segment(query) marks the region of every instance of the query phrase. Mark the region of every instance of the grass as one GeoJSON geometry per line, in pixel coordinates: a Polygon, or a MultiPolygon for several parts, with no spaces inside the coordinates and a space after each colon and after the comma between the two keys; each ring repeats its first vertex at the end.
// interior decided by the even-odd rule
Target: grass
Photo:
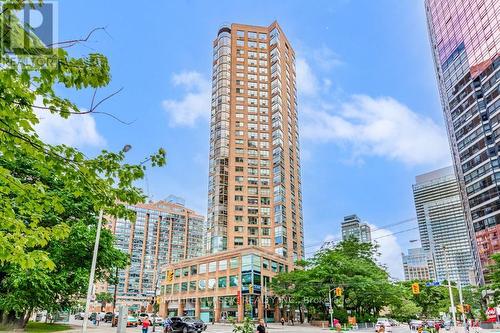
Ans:
{"type": "Polygon", "coordinates": [[[45,323],[29,322],[25,330],[26,332],[37,333],[59,332],[62,331],[69,330],[73,327],[67,324],[55,324],[45,323]]]}

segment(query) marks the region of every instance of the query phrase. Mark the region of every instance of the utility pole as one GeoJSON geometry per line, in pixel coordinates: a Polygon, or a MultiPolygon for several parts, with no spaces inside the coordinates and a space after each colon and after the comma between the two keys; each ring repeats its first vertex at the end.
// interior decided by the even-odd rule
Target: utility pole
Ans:
{"type": "Polygon", "coordinates": [[[89,317],[89,311],[93,288],[94,284],[94,280],[96,264],[97,257],[99,245],[100,235],[102,225],[103,211],[102,207],[99,212],[98,223],[96,233],[96,237],[94,246],[93,255],[90,274],[88,286],[86,303],[85,310],[85,314],[82,328],[82,332],[85,333],[87,332],[88,321],[89,317]]]}

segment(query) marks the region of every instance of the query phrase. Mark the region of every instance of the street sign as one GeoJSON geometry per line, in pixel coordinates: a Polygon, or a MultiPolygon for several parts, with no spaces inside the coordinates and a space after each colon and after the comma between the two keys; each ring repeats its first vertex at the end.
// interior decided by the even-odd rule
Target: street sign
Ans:
{"type": "Polygon", "coordinates": [[[427,282],[426,285],[428,287],[435,286],[439,286],[440,284],[440,282],[438,281],[434,281],[432,282],[427,282]]]}
{"type": "Polygon", "coordinates": [[[333,314],[333,309],[331,308],[330,307],[329,314],[333,314]]]}

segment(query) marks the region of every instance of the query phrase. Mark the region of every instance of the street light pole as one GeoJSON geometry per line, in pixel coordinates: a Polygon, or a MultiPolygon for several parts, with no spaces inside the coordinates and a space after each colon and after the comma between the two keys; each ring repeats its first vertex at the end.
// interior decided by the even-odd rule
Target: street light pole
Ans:
{"type": "Polygon", "coordinates": [[[467,328],[466,322],[466,318],[465,314],[463,298],[461,282],[459,278],[458,284],[459,300],[461,309],[462,309],[461,317],[462,321],[462,326],[463,324],[464,329],[467,328]]]}
{"type": "Polygon", "coordinates": [[[450,309],[452,316],[452,323],[455,328],[456,326],[456,314],[451,284],[450,277],[450,272],[446,248],[445,246],[442,246],[444,253],[446,267],[448,287],[450,299],[450,309]]]}
{"type": "Polygon", "coordinates": [[[98,251],[100,237],[101,227],[102,227],[103,209],[101,208],[99,212],[98,225],[97,224],[96,237],[94,247],[93,255],[90,274],[87,295],[85,310],[85,314],[82,328],[82,332],[85,333],[87,332],[88,321],[89,317],[89,311],[92,294],[94,282],[95,271],[98,251]]]}

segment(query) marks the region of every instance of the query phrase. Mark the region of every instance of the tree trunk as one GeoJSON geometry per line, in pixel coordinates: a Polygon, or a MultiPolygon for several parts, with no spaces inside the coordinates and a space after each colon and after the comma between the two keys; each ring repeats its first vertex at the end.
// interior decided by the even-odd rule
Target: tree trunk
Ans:
{"type": "MultiPolygon", "coordinates": [[[[16,313],[16,312],[11,310],[11,311],[6,312],[2,312],[1,325],[2,327],[12,329],[22,329],[24,328],[26,324],[24,318],[25,320],[26,313],[21,313],[19,319],[18,317],[16,313]]],[[[29,319],[29,315],[27,318],[29,319]]]]}

